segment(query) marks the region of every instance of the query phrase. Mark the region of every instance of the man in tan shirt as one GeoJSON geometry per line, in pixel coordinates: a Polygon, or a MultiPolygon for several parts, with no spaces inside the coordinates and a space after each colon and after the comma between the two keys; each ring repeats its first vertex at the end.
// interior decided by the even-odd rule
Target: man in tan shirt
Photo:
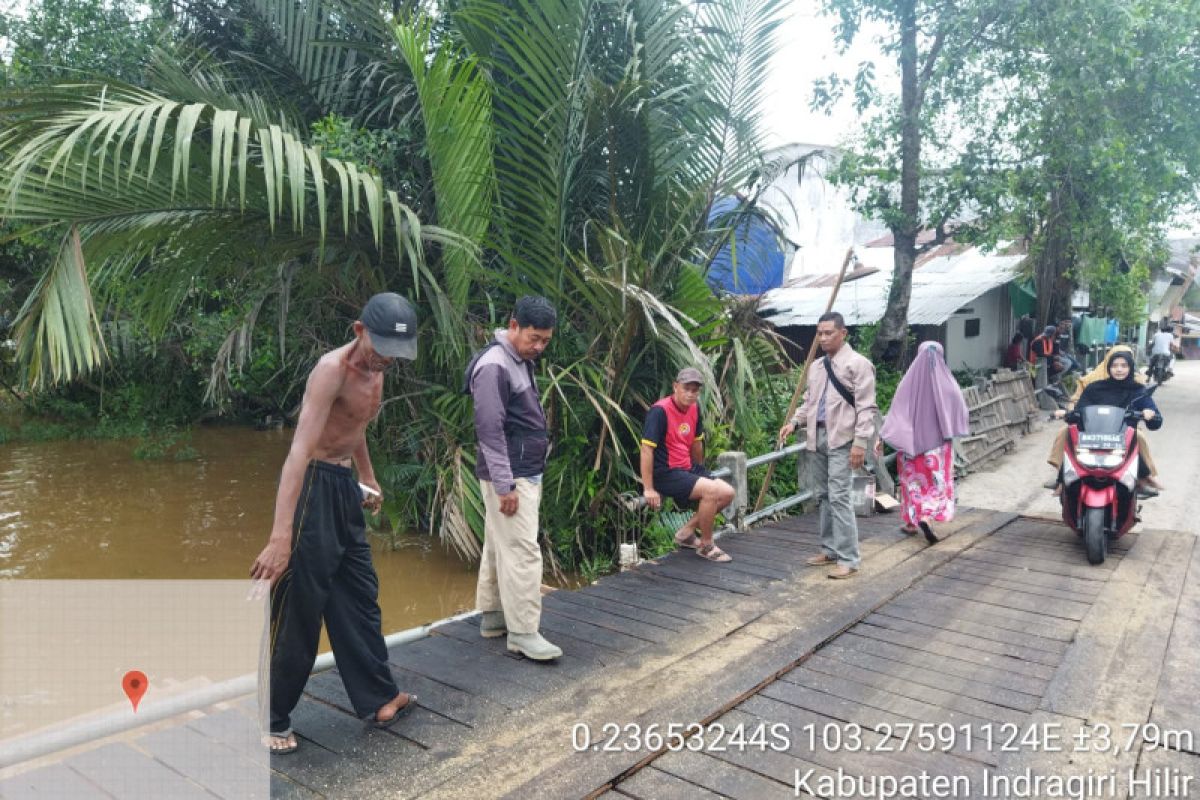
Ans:
{"type": "Polygon", "coordinates": [[[816,335],[823,356],[810,366],[805,396],[794,416],[779,432],[781,441],[786,440],[798,427],[807,429],[806,448],[811,451],[812,477],[820,508],[822,553],[807,559],[810,566],[833,566],[827,577],[838,579],[851,577],[858,569],[860,561],[856,520],[851,502],[852,472],[863,467],[867,448],[874,432],[874,417],[877,410],[874,367],[865,357],[855,352],[846,341],[847,332],[841,313],[829,312],[819,318],[816,335]]]}

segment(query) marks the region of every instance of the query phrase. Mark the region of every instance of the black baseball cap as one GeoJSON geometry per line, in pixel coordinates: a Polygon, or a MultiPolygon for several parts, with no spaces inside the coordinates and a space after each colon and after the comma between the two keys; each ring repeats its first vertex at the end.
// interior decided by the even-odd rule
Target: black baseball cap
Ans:
{"type": "Polygon", "coordinates": [[[373,349],[380,355],[387,358],[396,358],[413,361],[417,354],[417,318],[415,310],[408,300],[396,293],[386,292],[372,296],[363,309],[360,320],[367,329],[373,349]]]}

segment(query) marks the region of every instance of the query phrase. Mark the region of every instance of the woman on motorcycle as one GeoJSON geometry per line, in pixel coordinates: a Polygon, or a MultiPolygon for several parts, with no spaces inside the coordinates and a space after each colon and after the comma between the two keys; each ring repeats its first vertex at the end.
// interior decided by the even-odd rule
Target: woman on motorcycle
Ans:
{"type": "MultiPolygon", "coordinates": [[[[1109,379],[1109,364],[1114,357],[1121,355],[1126,356],[1131,363],[1134,357],[1132,348],[1127,345],[1117,345],[1110,349],[1102,362],[1085,375],[1080,378],[1069,408],[1073,409],[1078,406],[1083,392],[1089,385],[1109,379]]],[[[1155,496],[1158,489],[1162,488],[1156,479],[1158,473],[1146,438],[1142,432],[1138,431],[1139,456],[1149,473],[1141,490],[1145,496],[1155,496]]],[[[1057,435],[1050,449],[1047,461],[1055,470],[1056,474],[1061,466],[1067,433],[1065,426],[1057,435]]],[[[1134,372],[1133,379],[1140,387],[1146,382],[1142,375],[1134,372]]],[[[1046,482],[1045,487],[1057,489],[1057,480],[1046,482]]]]}
{"type": "MultiPolygon", "coordinates": [[[[1148,429],[1157,430],[1162,426],[1163,419],[1152,398],[1137,379],[1133,356],[1127,349],[1112,353],[1108,359],[1108,378],[1090,383],[1083,391],[1073,410],[1069,412],[1058,411],[1055,415],[1066,419],[1069,424],[1077,423],[1080,418],[1080,411],[1086,407],[1099,405],[1123,408],[1139,414],[1145,422],[1148,429]]],[[[1151,476],[1145,459],[1139,458],[1138,475],[1139,488],[1151,476]]]]}

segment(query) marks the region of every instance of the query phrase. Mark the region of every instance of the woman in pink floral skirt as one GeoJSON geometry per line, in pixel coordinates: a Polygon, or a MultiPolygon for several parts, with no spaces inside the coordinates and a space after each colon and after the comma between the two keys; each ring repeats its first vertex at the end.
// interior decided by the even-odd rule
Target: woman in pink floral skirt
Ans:
{"type": "Polygon", "coordinates": [[[897,464],[904,533],[915,534],[919,528],[932,545],[939,540],[929,523],[951,521],[955,513],[952,438],[969,434],[968,411],[962,393],[946,363],[942,346],[935,342],[921,343],[916,357],[898,386],[881,431],[881,438],[897,451],[897,464]]]}

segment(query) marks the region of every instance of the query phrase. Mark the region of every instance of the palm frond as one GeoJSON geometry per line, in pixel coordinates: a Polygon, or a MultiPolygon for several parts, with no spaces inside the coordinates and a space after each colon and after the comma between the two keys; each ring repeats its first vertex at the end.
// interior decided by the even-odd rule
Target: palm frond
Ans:
{"type": "MultiPolygon", "coordinates": [[[[475,245],[481,245],[489,227],[495,190],[490,87],[475,58],[459,53],[446,42],[432,54],[430,46],[432,23],[427,19],[421,19],[411,25],[396,25],[394,34],[400,53],[412,75],[418,95],[436,196],[436,206],[439,224],[452,229],[475,245]]],[[[477,274],[477,262],[470,253],[462,250],[450,250],[443,257],[441,267],[442,281],[450,308],[467,307],[471,286],[477,274]]],[[[464,320],[460,315],[452,315],[445,321],[461,332],[449,338],[453,342],[466,343],[464,320]]],[[[457,351],[451,354],[461,360],[465,353],[457,351]]]]}
{"type": "MultiPolygon", "coordinates": [[[[474,244],[443,228],[422,225],[416,216],[377,176],[351,163],[329,158],[277,124],[261,127],[237,111],[199,102],[185,104],[133,87],[91,84],[23,92],[11,106],[12,123],[0,136],[0,193],[5,215],[13,219],[65,222],[81,227],[82,253],[123,231],[137,231],[136,248],[142,255],[193,230],[211,229],[214,221],[228,223],[233,230],[258,225],[278,237],[285,226],[289,236],[316,250],[319,262],[331,230],[330,214],[340,220],[343,237],[383,253],[391,251],[399,266],[409,265],[415,294],[430,284],[424,271],[424,240],[475,253],[474,244]],[[307,232],[315,217],[315,236],[307,232]]],[[[68,378],[91,360],[55,358],[48,363],[54,379],[68,378]]],[[[203,243],[193,240],[186,250],[194,260],[206,251],[203,243]]],[[[49,328],[87,338],[91,327],[49,328]]],[[[34,301],[27,306],[31,314],[54,306],[34,301]]],[[[84,306],[92,303],[86,280],[81,286],[84,306]]],[[[75,339],[75,349],[92,347],[85,339],[75,339]]],[[[39,322],[21,329],[30,336],[39,322]]]]}

